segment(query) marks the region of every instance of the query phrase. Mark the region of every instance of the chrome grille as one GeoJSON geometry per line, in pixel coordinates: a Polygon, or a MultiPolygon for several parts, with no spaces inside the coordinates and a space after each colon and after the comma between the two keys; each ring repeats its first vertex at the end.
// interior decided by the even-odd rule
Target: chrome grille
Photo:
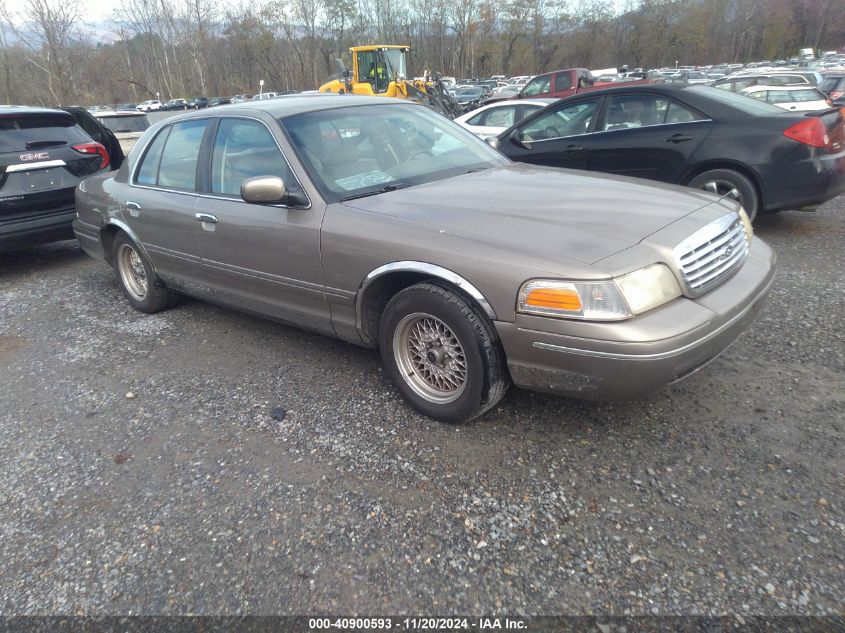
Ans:
{"type": "Polygon", "coordinates": [[[674,249],[675,258],[686,286],[686,294],[693,297],[699,296],[719,284],[740,267],[748,253],[748,241],[743,223],[737,214],[729,213],[712,222],[687,238],[674,249]]]}

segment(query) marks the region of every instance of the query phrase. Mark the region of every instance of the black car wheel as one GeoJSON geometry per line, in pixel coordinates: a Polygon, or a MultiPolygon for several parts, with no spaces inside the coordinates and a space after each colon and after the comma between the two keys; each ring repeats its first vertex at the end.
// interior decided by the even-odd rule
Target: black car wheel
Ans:
{"type": "Polygon", "coordinates": [[[434,283],[419,283],[400,292],[388,303],[381,318],[379,340],[382,358],[387,373],[396,387],[414,408],[432,418],[451,423],[466,421],[481,415],[499,402],[511,384],[503,352],[492,325],[484,316],[479,314],[465,298],[449,289],[434,283]]]}
{"type": "Polygon", "coordinates": [[[176,296],[159,281],[154,272],[137,245],[125,233],[121,233],[114,239],[114,261],[117,277],[124,295],[132,306],[139,311],[152,314],[163,310],[172,304],[176,296]]]}
{"type": "Polygon", "coordinates": [[[701,189],[717,195],[732,198],[742,205],[751,220],[755,218],[759,210],[760,203],[756,188],[753,182],[744,175],[736,171],[728,169],[713,169],[700,174],[690,180],[688,186],[701,189]]]}

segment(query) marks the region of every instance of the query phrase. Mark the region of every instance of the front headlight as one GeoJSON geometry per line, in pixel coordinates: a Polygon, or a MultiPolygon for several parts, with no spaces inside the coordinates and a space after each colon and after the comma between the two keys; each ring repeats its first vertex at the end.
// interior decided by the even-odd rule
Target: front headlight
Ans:
{"type": "Polygon", "coordinates": [[[742,222],[744,226],[749,246],[750,246],[752,240],[753,234],[753,230],[752,223],[749,217],[743,207],[740,207],[738,213],[742,222]]]}
{"type": "Polygon", "coordinates": [[[611,280],[597,281],[532,280],[523,284],[518,294],[517,310],[521,313],[552,317],[604,321],[626,319],[661,305],[681,295],[681,289],[671,270],[663,264],[654,264],[611,280]]]}
{"type": "Polygon", "coordinates": [[[619,286],[633,314],[639,314],[654,308],[680,296],[681,290],[676,278],[668,267],[662,264],[654,264],[617,278],[616,282],[619,286]]]}

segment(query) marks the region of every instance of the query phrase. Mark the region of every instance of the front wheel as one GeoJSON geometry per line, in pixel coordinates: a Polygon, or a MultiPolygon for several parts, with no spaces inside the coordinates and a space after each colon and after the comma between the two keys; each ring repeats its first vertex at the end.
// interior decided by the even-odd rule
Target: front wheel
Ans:
{"type": "Polygon", "coordinates": [[[750,219],[753,221],[760,209],[760,199],[753,182],[743,174],[729,169],[713,169],[698,175],[688,182],[688,186],[701,189],[717,195],[735,200],[742,205],[750,219]]]}
{"type": "Polygon", "coordinates": [[[413,407],[425,415],[446,422],[462,422],[480,416],[501,400],[511,383],[502,349],[492,325],[484,316],[478,314],[465,298],[449,289],[434,283],[419,283],[398,293],[388,304],[381,318],[379,340],[382,358],[387,373],[396,387],[413,407]]]}

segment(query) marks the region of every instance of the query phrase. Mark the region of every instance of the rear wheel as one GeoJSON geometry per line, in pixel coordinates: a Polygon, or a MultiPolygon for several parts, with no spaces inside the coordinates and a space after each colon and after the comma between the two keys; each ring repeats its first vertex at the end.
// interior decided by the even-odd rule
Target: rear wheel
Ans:
{"type": "Polygon", "coordinates": [[[414,408],[428,416],[446,422],[462,422],[483,414],[502,398],[511,384],[502,350],[492,325],[484,316],[478,314],[466,299],[449,289],[433,283],[420,283],[399,292],[387,305],[381,319],[379,337],[382,359],[387,372],[396,387],[414,408]]]}
{"type": "Polygon", "coordinates": [[[713,169],[698,175],[689,181],[688,186],[698,188],[708,192],[735,200],[742,205],[751,220],[755,218],[760,209],[760,203],[759,196],[753,182],[748,177],[741,173],[730,169],[713,169]]]}
{"type": "Polygon", "coordinates": [[[128,301],[135,309],[147,313],[155,313],[165,309],[173,303],[176,295],[161,284],[150,265],[145,258],[136,244],[125,233],[120,233],[114,240],[114,257],[116,274],[122,290],[128,301]]]}

